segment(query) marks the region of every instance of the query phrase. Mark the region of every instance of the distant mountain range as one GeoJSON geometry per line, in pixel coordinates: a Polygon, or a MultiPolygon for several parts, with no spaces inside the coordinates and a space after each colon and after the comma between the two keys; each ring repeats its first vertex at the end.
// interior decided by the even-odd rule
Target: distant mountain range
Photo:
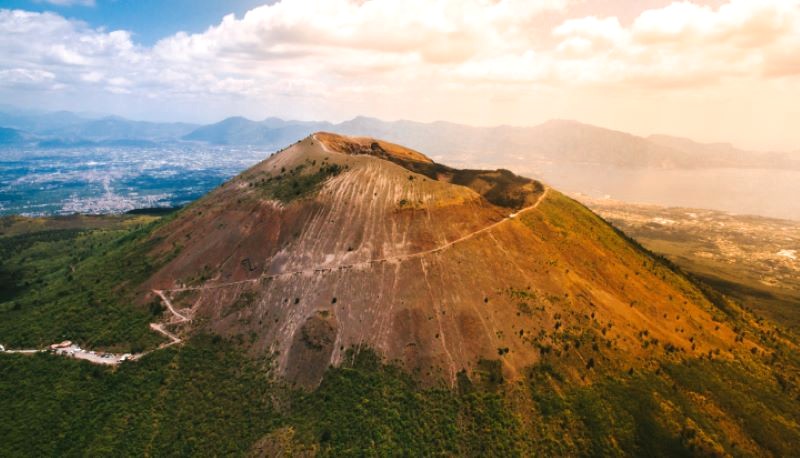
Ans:
{"type": "Polygon", "coordinates": [[[23,133],[17,129],[0,127],[0,144],[9,144],[20,143],[25,141],[25,137],[23,133]]]}
{"type": "Polygon", "coordinates": [[[4,144],[30,141],[37,142],[46,142],[41,146],[81,145],[86,143],[129,141],[139,142],[144,141],[152,142],[175,141],[201,126],[185,123],[165,123],[134,121],[114,116],[91,118],[64,111],[48,113],[20,113],[0,111],[0,126],[28,133],[20,138],[0,138],[0,142],[4,144]]]}
{"type": "Polygon", "coordinates": [[[240,117],[231,117],[217,123],[201,127],[182,137],[182,140],[206,142],[219,145],[249,145],[264,146],[272,148],[280,148],[307,136],[312,132],[326,130],[334,130],[336,125],[326,122],[287,121],[277,118],[268,118],[259,122],[240,117]]]}
{"type": "Polygon", "coordinates": [[[465,164],[499,164],[510,167],[535,162],[568,163],[589,163],[638,168],[712,168],[716,167],[800,169],[800,155],[791,153],[761,153],[742,150],[725,143],[704,144],[688,139],[663,135],[639,136],[567,120],[554,120],[532,127],[499,126],[495,127],[477,127],[445,122],[384,121],[375,118],[359,117],[340,123],[286,120],[272,117],[257,122],[243,117],[231,117],[217,123],[202,126],[188,123],[165,123],[134,121],[112,116],[99,118],[64,111],[47,113],[0,111],[0,144],[51,147],[112,146],[134,146],[145,147],[167,142],[202,142],[215,145],[254,146],[278,150],[316,131],[330,131],[348,135],[379,137],[425,151],[439,159],[465,164]]]}
{"type": "MultiPolygon", "coordinates": [[[[748,308],[649,252],[581,204],[545,184],[502,170],[461,169],[435,162],[420,152],[378,139],[320,132],[288,146],[224,182],[187,207],[155,222],[151,214],[122,219],[79,216],[54,219],[7,218],[0,220],[0,341],[10,349],[0,353],[0,418],[4,418],[0,456],[91,455],[110,449],[120,455],[331,456],[409,455],[414,456],[796,456],[800,446],[800,340],[796,332],[748,308]],[[67,339],[93,353],[73,347],[35,356],[22,354],[67,339]],[[90,360],[117,367],[90,367],[90,360]]],[[[758,292],[759,303],[774,296],[738,282],[723,284],[727,291],[758,292]]],[[[771,269],[786,269],[769,249],[771,269]]]]}

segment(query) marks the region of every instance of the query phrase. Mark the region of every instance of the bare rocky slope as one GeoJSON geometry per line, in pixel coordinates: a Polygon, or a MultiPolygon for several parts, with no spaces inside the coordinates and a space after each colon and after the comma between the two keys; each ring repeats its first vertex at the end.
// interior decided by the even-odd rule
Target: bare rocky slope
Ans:
{"type": "Polygon", "coordinates": [[[551,354],[560,354],[568,376],[580,381],[595,366],[622,369],[648,366],[666,355],[731,359],[738,353],[759,352],[760,345],[739,334],[723,312],[690,281],[658,261],[577,202],[540,183],[502,171],[457,170],[435,163],[421,153],[378,140],[317,133],[269,157],[194,203],[152,235],[158,242],[150,255],[171,253],[172,259],[141,287],[146,300],[158,300],[153,290],[162,291],[190,320],[173,331],[181,333],[200,329],[239,339],[253,355],[274,354],[279,373],[301,386],[316,386],[329,366],[341,364],[351,347],[366,346],[427,382],[455,384],[461,372],[470,376],[494,367],[486,361],[499,361],[503,377],[513,380],[551,354]]]}

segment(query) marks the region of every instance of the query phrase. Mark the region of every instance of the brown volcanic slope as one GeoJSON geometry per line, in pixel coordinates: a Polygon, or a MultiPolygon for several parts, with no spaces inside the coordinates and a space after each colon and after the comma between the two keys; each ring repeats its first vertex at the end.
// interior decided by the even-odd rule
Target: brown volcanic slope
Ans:
{"type": "Polygon", "coordinates": [[[314,386],[329,365],[341,362],[350,347],[366,345],[425,380],[453,383],[459,371],[473,372],[486,366],[480,360],[501,360],[504,375],[512,379],[550,353],[564,353],[576,379],[596,364],[624,368],[646,365],[668,353],[696,356],[713,352],[724,358],[754,346],[753,342],[739,342],[724,316],[687,280],[657,262],[584,207],[556,191],[506,171],[460,171],[436,164],[420,153],[380,141],[319,133],[296,143],[236,177],[187,208],[154,235],[162,239],[155,251],[176,253],[173,259],[146,283],[146,289],[162,290],[193,319],[187,330],[202,329],[238,338],[253,354],[275,354],[279,372],[300,385],[314,386]]]}

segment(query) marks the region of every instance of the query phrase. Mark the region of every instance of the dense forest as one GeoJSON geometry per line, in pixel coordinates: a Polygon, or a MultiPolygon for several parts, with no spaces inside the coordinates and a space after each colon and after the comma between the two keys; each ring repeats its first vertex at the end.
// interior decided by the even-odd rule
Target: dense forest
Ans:
{"type": "MultiPolygon", "coordinates": [[[[457,387],[424,385],[367,348],[351,348],[342,366],[329,369],[319,387],[310,391],[288,386],[273,374],[271,358],[254,358],[241,352],[237,340],[197,332],[181,345],[152,353],[138,361],[104,367],[45,353],[33,355],[0,354],[0,456],[175,455],[273,455],[283,451],[299,456],[385,456],[402,450],[411,455],[521,456],[528,455],[639,455],[654,456],[765,455],[788,456],[800,447],[800,405],[797,382],[798,356],[784,348],[789,334],[769,334],[761,342],[772,350],[768,355],[739,360],[671,358],[647,369],[631,370],[587,364],[584,381],[576,381],[562,361],[568,357],[550,352],[520,380],[503,380],[500,359],[483,361],[473,374],[459,373],[457,387]]],[[[8,347],[40,347],[66,335],[89,347],[129,349],[154,347],[162,339],[145,325],[164,311],[155,305],[132,305],[127,288],[164,260],[137,258],[138,246],[149,242],[141,236],[161,221],[130,216],[100,227],[51,228],[46,226],[24,231],[8,230],[0,239],[3,286],[0,307],[0,341],[8,347]]]]}

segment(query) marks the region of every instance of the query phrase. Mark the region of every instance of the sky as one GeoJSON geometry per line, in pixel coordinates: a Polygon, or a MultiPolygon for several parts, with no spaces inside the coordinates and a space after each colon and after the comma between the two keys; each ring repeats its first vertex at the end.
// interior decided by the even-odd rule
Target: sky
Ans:
{"type": "Polygon", "coordinates": [[[390,120],[447,121],[478,125],[534,125],[550,119],[570,119],[638,134],[664,133],[708,141],[722,141],[757,150],[800,150],[800,0],[695,0],[678,2],[655,0],[303,0],[260,1],[159,0],[0,0],[0,102],[21,107],[107,113],[145,120],[213,122],[232,115],[339,121],[362,115],[390,120]]]}

